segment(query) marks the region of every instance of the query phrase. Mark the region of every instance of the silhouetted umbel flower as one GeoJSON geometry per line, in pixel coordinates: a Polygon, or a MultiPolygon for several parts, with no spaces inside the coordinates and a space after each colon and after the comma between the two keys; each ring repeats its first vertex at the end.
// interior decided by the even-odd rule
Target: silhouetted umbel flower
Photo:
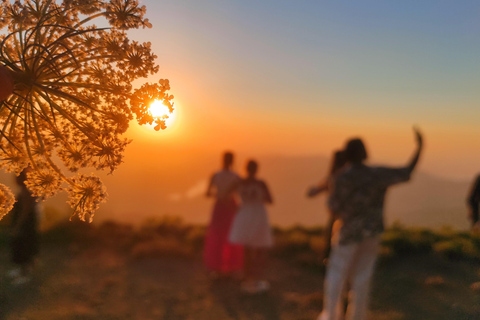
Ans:
{"type": "Polygon", "coordinates": [[[2,219],[13,207],[15,202],[15,198],[13,194],[10,190],[9,188],[2,184],[0,184],[0,219],[2,219]]]}
{"type": "Polygon", "coordinates": [[[151,28],[151,24],[144,17],[146,9],[136,0],[66,0],[62,1],[44,0],[7,1],[0,0],[0,27],[6,34],[0,36],[0,83],[14,84],[0,104],[0,165],[5,171],[19,173],[30,164],[33,171],[29,176],[27,185],[38,198],[46,198],[56,193],[64,182],[69,185],[70,203],[82,221],[86,214],[92,214],[106,195],[100,181],[95,180],[95,187],[85,188],[86,178],[80,175],[75,178],[68,177],[64,171],[54,163],[53,156],[57,156],[69,171],[74,172],[85,167],[114,171],[122,161],[125,148],[130,141],[122,136],[134,114],[140,124],[155,124],[155,130],[165,129],[165,118],[153,117],[147,107],[155,100],[161,100],[173,113],[172,96],[167,93],[170,87],[167,79],[155,84],[146,84],[134,92],[131,84],[133,80],[156,73],[158,69],[150,43],[141,43],[128,40],[125,30],[133,28],[151,28]],[[110,24],[110,28],[98,28],[93,22],[102,17],[110,24]],[[100,192],[100,196],[85,193],[91,191],[100,192]]]}

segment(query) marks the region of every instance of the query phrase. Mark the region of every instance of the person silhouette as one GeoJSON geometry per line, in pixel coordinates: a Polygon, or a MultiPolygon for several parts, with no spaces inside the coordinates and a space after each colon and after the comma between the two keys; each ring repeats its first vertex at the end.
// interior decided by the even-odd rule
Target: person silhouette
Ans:
{"type": "Polygon", "coordinates": [[[346,315],[346,320],[365,320],[368,304],[370,282],[377,256],[380,243],[380,236],[384,230],[383,217],[384,198],[388,187],[395,184],[408,181],[419,159],[423,145],[422,134],[415,128],[417,147],[413,157],[407,166],[399,168],[378,167],[368,166],[363,163],[367,158],[366,149],[361,139],[356,138],[348,141],[345,149],[347,162],[351,165],[336,177],[328,202],[331,211],[338,217],[333,228],[332,243],[332,250],[327,267],[326,279],[324,283],[324,304],[322,313],[318,316],[317,320],[335,320],[341,317],[342,309],[341,299],[343,289],[348,281],[351,288],[346,315]]]}
{"type": "Polygon", "coordinates": [[[233,220],[237,212],[238,205],[235,193],[232,187],[241,179],[232,169],[234,155],[230,152],[225,152],[223,156],[223,164],[222,169],[212,175],[206,192],[206,196],[216,198],[209,226],[206,235],[204,247],[204,263],[206,267],[210,272],[212,277],[224,276],[243,269],[243,247],[239,245],[229,244],[228,237],[233,220]]]}
{"type": "Polygon", "coordinates": [[[480,229],[479,215],[480,193],[480,175],[478,175],[473,183],[467,199],[467,204],[469,208],[469,216],[471,220],[472,226],[472,228],[476,228],[476,227],[480,229]]]}
{"type": "Polygon", "coordinates": [[[35,261],[35,257],[39,251],[39,233],[38,235],[37,205],[36,198],[32,196],[25,183],[27,178],[27,174],[30,168],[26,168],[16,177],[16,181],[20,188],[20,192],[17,196],[16,202],[12,211],[11,236],[11,240],[10,244],[11,250],[11,260],[16,267],[7,274],[12,278],[13,285],[20,285],[30,281],[35,261]]]}
{"type": "MultiPolygon", "coordinates": [[[[334,152],[328,177],[317,185],[310,188],[307,193],[307,196],[311,198],[316,196],[331,189],[333,181],[335,178],[344,168],[346,164],[346,155],[344,150],[340,150],[334,152]]],[[[335,217],[333,213],[329,210],[329,215],[327,223],[325,230],[325,248],[322,260],[325,265],[328,260],[331,248],[331,238],[333,225],[335,221],[335,217]]]]}
{"type": "Polygon", "coordinates": [[[269,290],[269,284],[266,280],[262,280],[266,265],[267,253],[268,249],[273,246],[273,238],[267,212],[265,207],[265,203],[271,204],[273,201],[267,184],[262,180],[256,178],[258,167],[257,161],[251,160],[247,163],[247,177],[238,182],[236,186],[241,198],[241,204],[237,215],[233,223],[229,238],[230,242],[237,244],[243,245],[245,249],[245,280],[241,285],[241,289],[248,293],[257,293],[269,290]]]}

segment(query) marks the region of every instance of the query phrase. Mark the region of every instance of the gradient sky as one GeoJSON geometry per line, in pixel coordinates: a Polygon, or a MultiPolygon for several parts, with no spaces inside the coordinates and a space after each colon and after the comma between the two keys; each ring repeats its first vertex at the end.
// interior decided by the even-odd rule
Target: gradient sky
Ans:
{"type": "Polygon", "coordinates": [[[411,126],[417,123],[425,134],[426,150],[420,165],[422,170],[438,175],[459,179],[467,179],[480,170],[480,89],[480,1],[291,1],[271,0],[253,1],[143,0],[154,28],[130,32],[132,39],[151,42],[160,66],[158,75],[149,79],[166,78],[170,80],[177,108],[176,121],[167,131],[160,133],[132,124],[130,135],[136,144],[161,148],[172,152],[192,149],[219,153],[229,149],[248,154],[329,154],[352,135],[364,137],[371,155],[371,163],[404,164],[413,152],[414,142],[411,126]]]}

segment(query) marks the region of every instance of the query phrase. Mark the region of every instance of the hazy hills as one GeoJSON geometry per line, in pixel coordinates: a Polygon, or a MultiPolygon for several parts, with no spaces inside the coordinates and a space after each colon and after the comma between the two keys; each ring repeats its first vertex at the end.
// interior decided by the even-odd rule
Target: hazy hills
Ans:
{"type": "MultiPolygon", "coordinates": [[[[186,158],[182,161],[159,161],[153,156],[139,164],[128,160],[112,175],[101,175],[108,189],[109,199],[107,203],[102,205],[96,217],[97,221],[114,218],[126,222],[140,222],[149,217],[168,215],[179,215],[189,222],[204,223],[208,221],[213,200],[203,197],[209,176],[219,167],[219,155],[199,154],[194,157],[186,158]]],[[[289,156],[269,156],[257,158],[260,164],[259,176],[267,181],[274,198],[274,204],[269,209],[272,223],[284,226],[295,224],[316,225],[326,222],[325,194],[313,199],[306,199],[305,194],[307,187],[322,180],[326,173],[329,162],[326,157],[318,156],[295,157],[289,156]]],[[[469,188],[469,181],[461,182],[451,181],[420,172],[415,172],[411,182],[393,187],[387,196],[386,218],[387,224],[398,221],[406,225],[422,226],[435,228],[447,225],[462,229],[468,228],[467,211],[465,205],[466,194],[469,188]]],[[[65,201],[65,195],[61,195],[47,202],[45,206],[52,208],[68,217],[68,210],[65,201]]],[[[239,156],[237,160],[237,171],[242,174],[245,157],[239,156]]],[[[2,173],[0,179],[11,185],[12,178],[2,173]]]]}

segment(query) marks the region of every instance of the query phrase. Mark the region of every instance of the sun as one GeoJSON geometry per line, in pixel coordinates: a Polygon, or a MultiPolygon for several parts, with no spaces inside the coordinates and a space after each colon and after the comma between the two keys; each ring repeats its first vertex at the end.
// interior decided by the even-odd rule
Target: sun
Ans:
{"type": "Polygon", "coordinates": [[[158,117],[165,120],[165,123],[168,129],[173,123],[175,118],[175,112],[174,110],[171,114],[169,108],[163,104],[163,101],[157,100],[156,100],[150,104],[149,110],[152,116],[154,117],[158,117]]]}

